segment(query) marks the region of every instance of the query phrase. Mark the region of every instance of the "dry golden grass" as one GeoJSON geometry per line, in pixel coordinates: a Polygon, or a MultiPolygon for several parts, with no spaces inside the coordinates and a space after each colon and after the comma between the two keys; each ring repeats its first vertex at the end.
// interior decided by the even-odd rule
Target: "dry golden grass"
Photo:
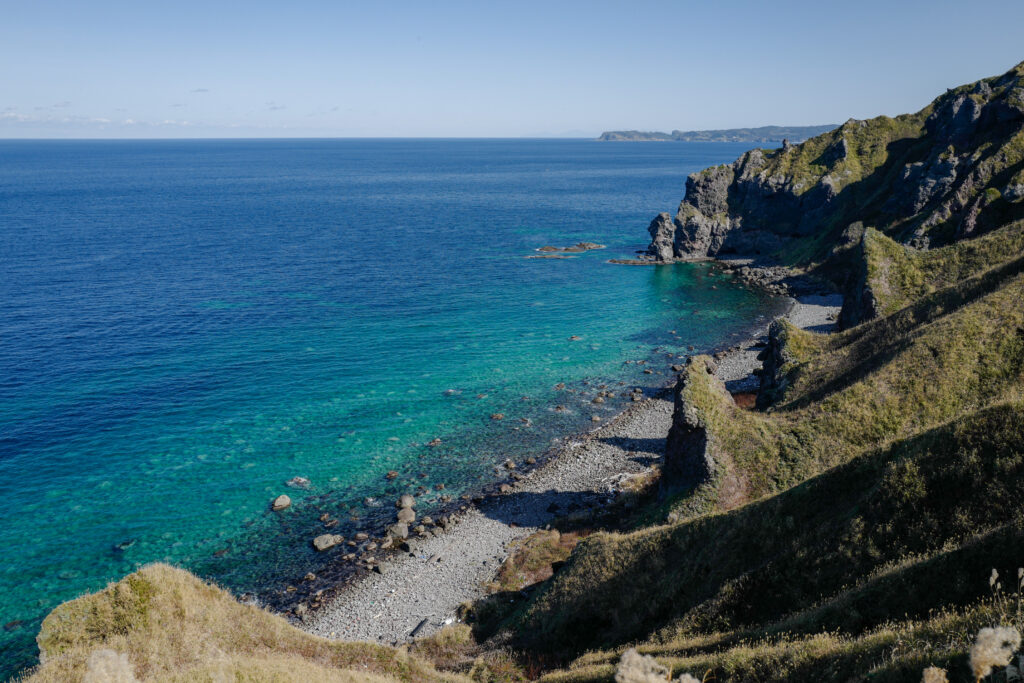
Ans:
{"type": "Polygon", "coordinates": [[[202,581],[186,571],[154,563],[97,592],[63,604],[45,618],[38,638],[42,663],[27,679],[32,683],[62,683],[84,679],[92,653],[105,649],[126,656],[138,681],[169,682],[237,680],[242,681],[397,681],[422,682],[466,680],[458,676],[440,673],[433,666],[406,651],[372,644],[333,642],[304,633],[281,618],[253,606],[239,604],[228,592],[202,581]]]}

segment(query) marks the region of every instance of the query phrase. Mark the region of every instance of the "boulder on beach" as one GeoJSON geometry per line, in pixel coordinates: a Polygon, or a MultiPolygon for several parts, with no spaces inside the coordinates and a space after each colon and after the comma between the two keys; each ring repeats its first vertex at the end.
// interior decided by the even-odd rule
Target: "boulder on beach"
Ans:
{"type": "Polygon", "coordinates": [[[271,509],[274,511],[278,511],[283,510],[291,506],[291,500],[289,496],[285,495],[280,495],[274,499],[271,503],[271,509]]]}
{"type": "Polygon", "coordinates": [[[389,527],[388,532],[390,537],[404,540],[408,538],[409,534],[409,526],[405,523],[399,522],[389,527]]]}
{"type": "Polygon", "coordinates": [[[403,494],[396,503],[396,507],[401,508],[412,508],[416,506],[415,498],[411,495],[407,494],[403,494]]]}
{"type": "Polygon", "coordinates": [[[344,541],[344,537],[336,534],[324,534],[314,538],[312,542],[314,547],[317,551],[322,552],[340,544],[344,541]]]}
{"type": "Polygon", "coordinates": [[[415,512],[410,508],[404,507],[399,510],[396,516],[398,522],[409,524],[415,520],[416,516],[415,512]]]}

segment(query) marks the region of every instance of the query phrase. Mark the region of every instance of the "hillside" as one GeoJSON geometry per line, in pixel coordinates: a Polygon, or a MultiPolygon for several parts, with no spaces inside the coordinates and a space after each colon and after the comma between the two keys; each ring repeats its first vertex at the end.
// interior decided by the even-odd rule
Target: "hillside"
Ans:
{"type": "Polygon", "coordinates": [[[837,126],[835,124],[815,126],[766,126],[751,128],[682,131],[674,130],[670,133],[637,131],[637,130],[609,131],[602,133],[597,141],[669,141],[692,142],[719,142],[780,143],[784,140],[800,142],[833,129],[837,126]]]}

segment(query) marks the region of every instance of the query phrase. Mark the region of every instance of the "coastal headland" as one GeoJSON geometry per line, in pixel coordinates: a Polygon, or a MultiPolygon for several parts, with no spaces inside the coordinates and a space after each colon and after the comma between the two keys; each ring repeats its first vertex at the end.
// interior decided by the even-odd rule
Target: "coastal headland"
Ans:
{"type": "MultiPolygon", "coordinates": [[[[676,214],[662,213],[650,223],[651,244],[639,262],[662,268],[689,259],[715,259],[741,282],[795,298],[791,311],[734,348],[672,360],[672,381],[660,391],[642,393],[621,415],[566,443],[556,457],[454,516],[444,533],[422,538],[391,534],[397,552],[374,573],[287,617],[316,636],[205,587],[207,600],[153,581],[164,568],[142,570],[103,592],[64,604],[46,619],[39,640],[44,656],[35,681],[80,675],[102,659],[153,681],[189,670],[270,671],[288,660],[329,681],[378,676],[388,680],[564,681],[691,680],[979,680],[993,671],[1007,680],[1024,625],[1018,606],[1024,572],[1024,283],[1024,62],[1006,73],[949,90],[916,114],[853,121],[801,143],[748,151],[734,163],[691,174],[676,214]],[[194,656],[181,646],[152,649],[153,631],[203,622],[216,646],[194,656]],[[256,620],[261,638],[224,637],[225,623],[209,618],[213,605],[256,620]]],[[[398,500],[395,517],[415,517],[414,506],[398,500]]]]}

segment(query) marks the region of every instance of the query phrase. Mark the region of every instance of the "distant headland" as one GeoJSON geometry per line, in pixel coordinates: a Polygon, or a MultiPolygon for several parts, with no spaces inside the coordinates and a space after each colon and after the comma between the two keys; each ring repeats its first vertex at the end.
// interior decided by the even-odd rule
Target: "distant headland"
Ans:
{"type": "Polygon", "coordinates": [[[684,131],[674,130],[670,133],[631,130],[625,131],[606,131],[599,136],[598,141],[669,141],[692,142],[750,142],[754,143],[779,142],[785,139],[797,143],[837,128],[838,124],[813,126],[765,126],[761,127],[695,131],[684,131]]]}

